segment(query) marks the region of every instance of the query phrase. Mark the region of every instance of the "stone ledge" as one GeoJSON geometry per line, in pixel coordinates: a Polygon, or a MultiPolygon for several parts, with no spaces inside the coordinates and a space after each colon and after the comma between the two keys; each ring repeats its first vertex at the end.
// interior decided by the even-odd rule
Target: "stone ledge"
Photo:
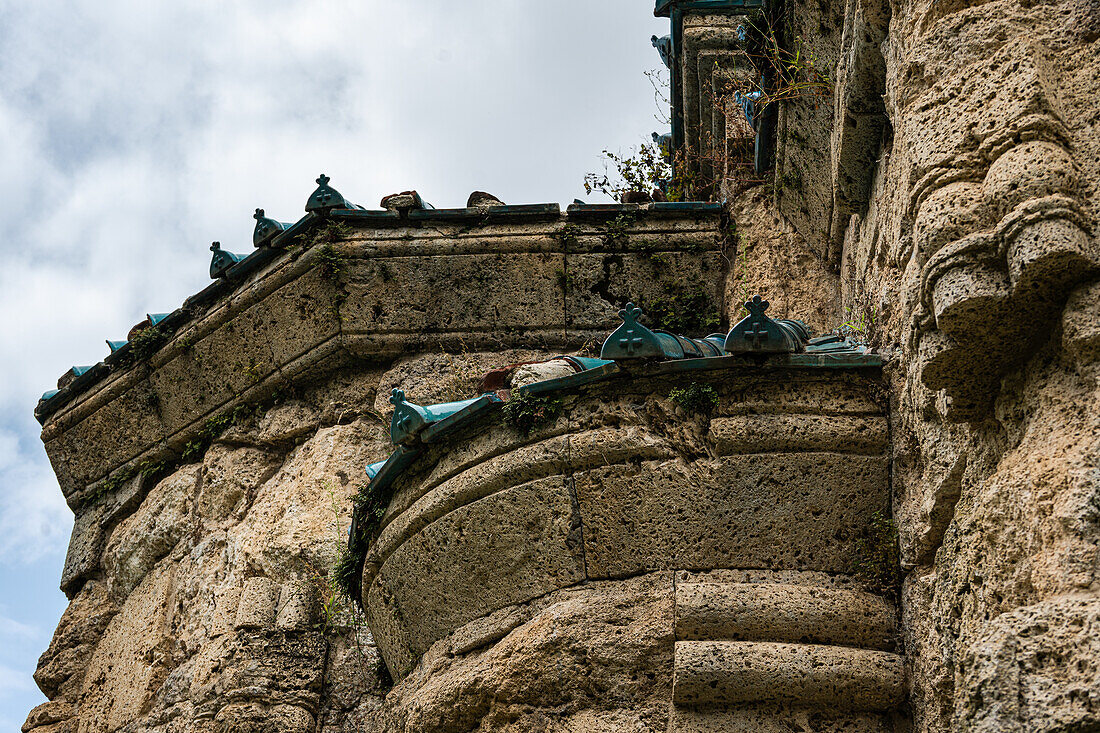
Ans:
{"type": "Polygon", "coordinates": [[[784,703],[821,706],[830,709],[887,712],[898,707],[905,700],[903,662],[900,656],[886,652],[817,645],[752,642],[730,642],[682,641],[676,643],[673,698],[677,705],[694,706],[763,703],[784,703]]]}
{"type": "MultiPolygon", "coordinates": [[[[604,242],[605,233],[598,226],[576,226],[578,236],[592,240],[585,260],[566,256],[572,245],[560,236],[561,222],[486,224],[475,231],[442,221],[430,229],[354,230],[346,240],[272,258],[184,323],[149,360],[124,368],[117,365],[81,394],[68,394],[44,416],[43,440],[66,499],[76,509],[88,488],[124,467],[170,460],[212,420],[242,404],[259,401],[277,389],[356,360],[389,360],[411,350],[446,348],[502,349],[518,345],[567,350],[615,327],[618,307],[630,297],[663,298],[667,289],[702,280],[722,269],[719,213],[705,213],[690,219],[639,219],[625,232],[630,239],[656,238],[653,247],[675,256],[669,268],[655,261],[651,250],[604,242]],[[589,283],[599,291],[569,292],[570,281],[589,283]],[[331,256],[338,257],[338,273],[324,265],[331,256]],[[441,307],[438,294],[448,291],[447,307],[441,307]],[[613,261],[606,281],[602,279],[608,257],[613,261]]],[[[719,293],[706,293],[720,313],[719,293]]]]}
{"type": "Polygon", "coordinates": [[[823,644],[883,650],[891,650],[896,629],[896,611],[890,603],[881,597],[859,591],[770,583],[705,583],[678,583],[676,587],[676,639],[687,641],[707,640],[758,641],[823,644]]]}

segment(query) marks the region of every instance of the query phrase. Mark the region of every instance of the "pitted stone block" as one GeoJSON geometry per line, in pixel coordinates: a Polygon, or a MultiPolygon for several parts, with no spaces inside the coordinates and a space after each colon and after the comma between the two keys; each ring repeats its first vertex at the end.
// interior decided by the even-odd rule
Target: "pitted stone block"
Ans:
{"type": "Polygon", "coordinates": [[[236,616],[235,627],[241,630],[257,630],[271,628],[275,621],[280,590],[280,586],[273,580],[265,577],[254,577],[246,580],[241,594],[236,616]]]}
{"type": "Polygon", "coordinates": [[[831,646],[753,642],[719,642],[684,641],[676,643],[674,690],[674,700],[677,705],[732,705],[758,703],[780,703],[821,706],[830,709],[883,712],[897,708],[904,699],[904,679],[902,657],[891,653],[831,646]]]}
{"type": "Polygon", "coordinates": [[[843,453],[884,454],[888,445],[888,426],[885,417],[857,417],[810,415],[770,415],[751,414],[716,418],[711,421],[710,429],[720,455],[785,451],[833,451],[843,453]]]}
{"type": "Polygon", "coordinates": [[[896,629],[896,609],[882,597],[859,591],[783,584],[749,583],[705,583],[678,583],[676,589],[676,639],[681,640],[722,640],[825,644],[884,650],[892,650],[896,629]]]}
{"type": "Polygon", "coordinates": [[[317,593],[304,582],[289,582],[282,585],[280,592],[275,621],[275,628],[283,630],[305,630],[313,627],[316,609],[317,593]]]}
{"type": "Polygon", "coordinates": [[[583,522],[588,573],[591,578],[623,577],[655,569],[767,568],[847,572],[856,558],[855,538],[872,514],[887,504],[888,465],[885,457],[819,453],[778,453],[737,455],[688,463],[680,461],[651,461],[636,465],[613,465],[577,473],[574,478],[583,522]]]}
{"type": "Polygon", "coordinates": [[[377,642],[394,675],[405,676],[411,669],[412,663],[434,643],[470,621],[502,608],[578,583],[585,577],[578,521],[564,477],[551,476],[497,492],[448,513],[407,540],[386,559],[366,595],[367,607],[377,642]]]}

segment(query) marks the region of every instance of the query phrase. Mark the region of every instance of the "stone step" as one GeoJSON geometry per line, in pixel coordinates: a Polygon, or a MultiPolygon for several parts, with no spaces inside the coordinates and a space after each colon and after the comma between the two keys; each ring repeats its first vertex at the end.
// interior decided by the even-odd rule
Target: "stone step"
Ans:
{"type": "Polygon", "coordinates": [[[896,629],[896,612],[891,603],[879,596],[857,590],[774,583],[678,583],[676,590],[676,640],[698,640],[763,641],[846,646],[882,650],[892,650],[896,629]]]}
{"type": "Polygon", "coordinates": [[[875,713],[823,713],[814,709],[774,706],[769,709],[756,706],[750,708],[709,710],[705,709],[682,708],[674,706],[671,710],[668,733],[793,733],[797,732],[830,733],[893,733],[894,727],[886,716],[875,713]]]}
{"type": "Polygon", "coordinates": [[[765,642],[681,641],[675,644],[673,695],[674,705],[693,707],[776,703],[819,708],[827,711],[888,712],[898,707],[904,699],[903,657],[889,652],[820,645],[765,642]]]}

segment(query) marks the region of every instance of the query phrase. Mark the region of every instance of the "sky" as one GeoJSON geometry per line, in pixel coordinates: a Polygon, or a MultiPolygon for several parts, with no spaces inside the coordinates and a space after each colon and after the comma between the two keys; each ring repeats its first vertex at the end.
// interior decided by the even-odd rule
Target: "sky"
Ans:
{"type": "Polygon", "coordinates": [[[209,243],[217,239],[230,251],[249,253],[255,207],[281,221],[296,221],[321,172],[352,202],[376,208],[383,195],[414,188],[437,207],[463,207],[471,190],[487,190],[509,203],[569,202],[584,195],[583,174],[603,171],[601,150],[626,152],[663,128],[647,72],[661,66],[649,37],[668,33],[667,21],[653,18],[651,0],[402,0],[297,1],[0,0],[0,329],[0,694],[0,730],[18,730],[30,708],[45,700],[30,677],[67,602],[57,589],[72,521],[38,437],[32,410],[39,397],[72,365],[94,364],[106,355],[105,339],[120,339],[148,312],[170,312],[208,283],[209,243]]]}

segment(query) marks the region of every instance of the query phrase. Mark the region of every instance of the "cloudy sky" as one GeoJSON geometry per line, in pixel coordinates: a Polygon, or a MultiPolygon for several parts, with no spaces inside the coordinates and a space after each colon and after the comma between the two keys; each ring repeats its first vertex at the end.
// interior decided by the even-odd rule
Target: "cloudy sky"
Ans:
{"type": "Polygon", "coordinates": [[[95,363],[106,354],[105,338],[120,339],[147,312],[169,312],[208,283],[209,242],[219,239],[230,251],[249,252],[254,207],[286,222],[297,219],[321,171],[349,200],[375,207],[383,195],[415,187],[436,206],[462,206],[471,190],[488,190],[510,203],[561,202],[584,196],[583,173],[602,169],[600,150],[628,150],[658,128],[652,88],[644,72],[660,65],[648,38],[667,33],[667,23],[653,18],[651,0],[510,0],[298,1],[0,0],[0,322],[3,326],[0,390],[0,730],[18,730],[29,708],[44,700],[30,676],[66,604],[57,587],[72,521],[48,464],[31,411],[38,398],[70,365],[95,363]]]}

